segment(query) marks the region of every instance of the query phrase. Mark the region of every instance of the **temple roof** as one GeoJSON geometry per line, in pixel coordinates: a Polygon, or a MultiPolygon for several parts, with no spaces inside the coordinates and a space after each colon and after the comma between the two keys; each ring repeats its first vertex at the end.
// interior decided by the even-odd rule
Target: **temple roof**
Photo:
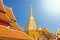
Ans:
{"type": "Polygon", "coordinates": [[[30,40],[32,39],[23,32],[24,31],[19,31],[11,29],[9,29],[4,26],[0,26],[0,38],[15,38],[25,40],[30,40]]]}
{"type": "Polygon", "coordinates": [[[5,22],[10,22],[11,21],[9,17],[5,14],[7,11],[4,6],[3,4],[3,0],[0,0],[0,20],[7,21],[5,22]]]}
{"type": "Polygon", "coordinates": [[[5,13],[6,11],[3,4],[3,0],[0,0],[0,12],[1,12],[5,13]]]}
{"type": "Polygon", "coordinates": [[[12,9],[7,7],[2,4],[2,0],[0,0],[0,21],[3,22],[2,24],[6,23],[6,25],[9,23],[9,27],[7,28],[7,26],[2,25],[0,25],[0,38],[14,38],[22,40],[31,40],[31,38],[22,31],[18,31],[22,29],[17,25],[15,18],[13,14],[12,9]],[[8,28],[10,27],[12,27],[12,28],[8,28]],[[5,11],[6,11],[6,12],[5,13],[5,11]]]}
{"type": "MultiPolygon", "coordinates": [[[[0,7],[1,7],[1,10],[3,10],[2,7],[7,11],[4,13],[4,12],[0,12],[0,20],[5,21],[2,23],[1,24],[3,24],[5,22],[5,23],[8,23],[9,26],[11,27],[12,29],[15,29],[15,30],[23,30],[17,25],[17,23],[16,23],[16,19],[12,11],[12,8],[10,8],[4,5],[2,5],[2,0],[0,0],[1,6],[0,7]]],[[[6,25],[7,25],[7,24],[6,25]]]]}
{"type": "Polygon", "coordinates": [[[52,38],[56,39],[56,35],[55,35],[51,33],[49,33],[51,32],[47,29],[42,30],[44,31],[45,35],[48,35],[46,36],[52,38]]]}
{"type": "Polygon", "coordinates": [[[38,28],[38,26],[36,22],[32,13],[32,7],[31,5],[30,17],[28,20],[28,21],[25,28],[23,29],[26,30],[36,30],[34,29],[38,28]]]}
{"type": "Polygon", "coordinates": [[[9,17],[11,21],[16,21],[16,19],[12,11],[12,8],[10,8],[6,6],[3,7],[5,8],[7,12],[5,14],[9,17]]]}
{"type": "Polygon", "coordinates": [[[17,22],[16,24],[16,17],[15,19],[14,15],[12,11],[12,8],[10,8],[6,6],[5,5],[5,9],[8,11],[4,14],[6,14],[6,17],[7,15],[10,20],[9,24],[10,26],[10,28],[17,30],[21,30],[21,31],[23,30],[19,27],[21,26],[18,26],[17,22]]]}
{"type": "Polygon", "coordinates": [[[0,0],[0,13],[2,13],[1,16],[3,15],[4,17],[1,17],[1,19],[4,19],[4,20],[9,22],[10,21],[11,22],[11,21],[16,21],[16,18],[14,16],[13,12],[12,12],[12,8],[10,8],[4,5],[3,5],[3,1],[2,0],[0,0]],[[5,18],[6,17],[6,18],[5,18]]]}
{"type": "Polygon", "coordinates": [[[56,35],[54,35],[51,33],[50,32],[47,28],[41,28],[41,29],[37,31],[42,32],[42,34],[43,34],[47,37],[56,39],[56,35]]]}

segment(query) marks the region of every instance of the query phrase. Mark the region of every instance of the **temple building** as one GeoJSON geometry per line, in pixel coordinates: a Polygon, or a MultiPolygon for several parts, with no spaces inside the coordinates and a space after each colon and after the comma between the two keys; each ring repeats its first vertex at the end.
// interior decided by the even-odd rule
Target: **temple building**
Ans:
{"type": "Polygon", "coordinates": [[[21,26],[18,26],[17,22],[16,24],[16,19],[13,14],[12,9],[13,8],[10,8],[4,5],[2,0],[0,0],[0,40],[33,40],[19,27],[21,26]]]}
{"type": "Polygon", "coordinates": [[[56,40],[57,37],[55,37],[57,36],[51,33],[50,32],[47,28],[39,28],[38,27],[37,32],[39,32],[39,40],[56,40]]]}
{"type": "Polygon", "coordinates": [[[50,32],[47,28],[39,28],[38,24],[37,24],[35,19],[34,18],[32,10],[32,4],[31,7],[30,16],[26,25],[24,29],[24,30],[28,36],[29,35],[33,40],[56,40],[56,36],[51,33],[50,32]]]}

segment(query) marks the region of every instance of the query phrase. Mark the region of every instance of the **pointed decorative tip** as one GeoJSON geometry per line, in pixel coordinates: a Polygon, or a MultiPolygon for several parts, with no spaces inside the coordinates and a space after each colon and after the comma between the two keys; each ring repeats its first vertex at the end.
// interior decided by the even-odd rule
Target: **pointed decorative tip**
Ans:
{"type": "Polygon", "coordinates": [[[31,7],[30,12],[30,18],[33,19],[34,19],[32,11],[32,4],[29,6],[31,7]]]}
{"type": "Polygon", "coordinates": [[[32,2],[30,6],[31,8],[31,12],[32,10],[32,2]]]}
{"type": "Polygon", "coordinates": [[[31,4],[31,9],[32,7],[32,2],[31,4]]]}

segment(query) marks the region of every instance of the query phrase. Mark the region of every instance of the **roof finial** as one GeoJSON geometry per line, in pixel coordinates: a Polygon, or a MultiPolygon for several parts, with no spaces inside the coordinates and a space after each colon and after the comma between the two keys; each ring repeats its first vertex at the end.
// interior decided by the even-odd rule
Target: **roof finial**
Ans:
{"type": "Polygon", "coordinates": [[[30,16],[33,16],[32,11],[32,2],[30,6],[31,7],[30,11],[31,9],[30,13],[30,16]]]}
{"type": "Polygon", "coordinates": [[[32,10],[32,2],[31,4],[31,12],[32,10]]]}

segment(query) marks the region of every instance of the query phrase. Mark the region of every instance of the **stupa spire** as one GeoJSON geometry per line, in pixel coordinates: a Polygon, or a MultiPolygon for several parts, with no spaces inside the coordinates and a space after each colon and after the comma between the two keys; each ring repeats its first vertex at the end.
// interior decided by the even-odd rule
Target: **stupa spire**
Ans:
{"type": "Polygon", "coordinates": [[[30,5],[31,7],[31,12],[32,10],[32,4],[30,5]]]}
{"type": "Polygon", "coordinates": [[[39,27],[38,26],[34,18],[32,10],[32,3],[30,6],[30,16],[27,23],[25,29],[24,27],[25,31],[28,30],[35,30],[39,27]]]}
{"type": "Polygon", "coordinates": [[[33,13],[32,10],[32,3],[30,6],[30,19],[34,19],[33,13]]]}
{"type": "Polygon", "coordinates": [[[32,11],[32,3],[30,6],[30,16],[33,16],[32,11]]]}

